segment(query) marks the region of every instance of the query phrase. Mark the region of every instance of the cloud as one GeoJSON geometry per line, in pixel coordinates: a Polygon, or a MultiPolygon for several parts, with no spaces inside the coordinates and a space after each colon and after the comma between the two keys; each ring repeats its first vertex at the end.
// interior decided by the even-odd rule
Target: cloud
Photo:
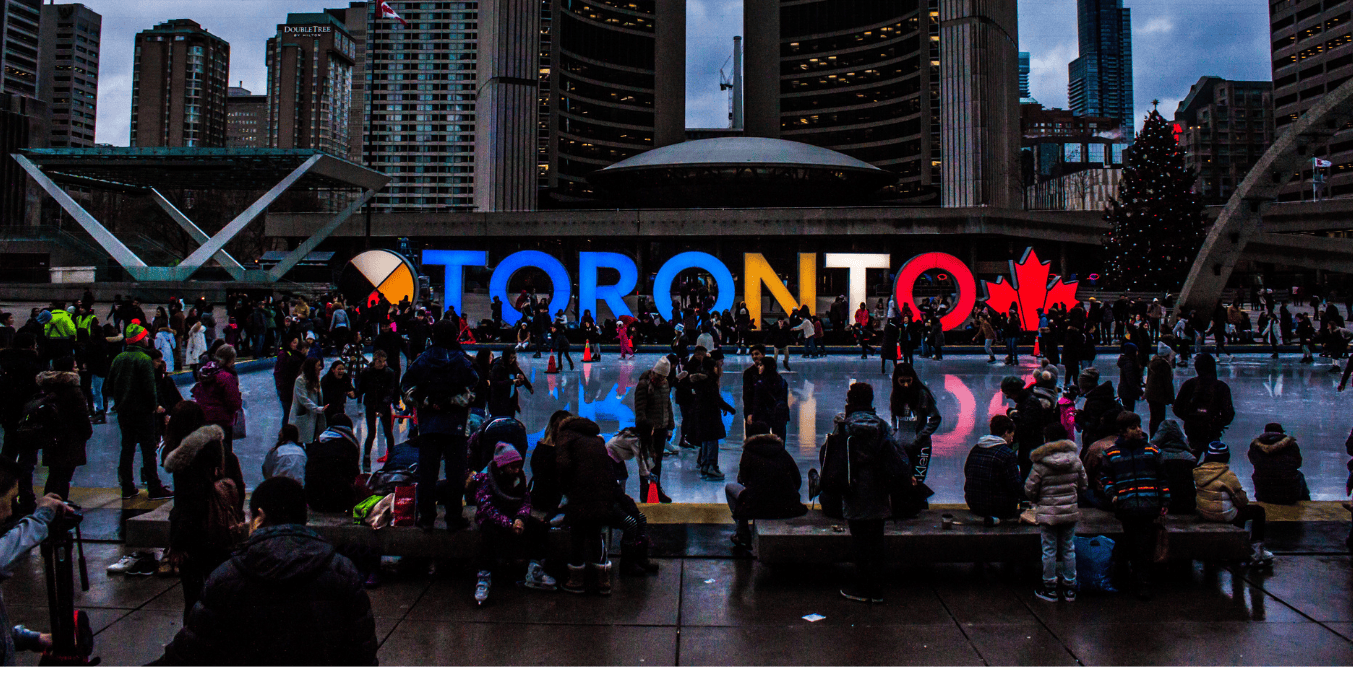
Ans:
{"type": "Polygon", "coordinates": [[[1167,16],[1158,16],[1147,21],[1139,28],[1134,27],[1134,35],[1149,35],[1169,33],[1173,31],[1174,27],[1173,19],[1167,16]]]}

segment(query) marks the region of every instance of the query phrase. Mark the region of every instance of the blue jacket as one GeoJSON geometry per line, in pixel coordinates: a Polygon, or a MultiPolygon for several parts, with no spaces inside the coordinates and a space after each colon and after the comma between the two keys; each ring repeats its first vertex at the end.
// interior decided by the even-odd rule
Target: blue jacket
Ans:
{"type": "Polygon", "coordinates": [[[471,360],[458,345],[434,344],[409,365],[401,381],[401,389],[406,392],[412,388],[418,388],[424,403],[418,410],[419,434],[441,434],[464,437],[467,433],[468,406],[440,406],[428,405],[428,396],[434,390],[438,393],[454,395],[468,394],[480,379],[471,360]]]}
{"type": "Polygon", "coordinates": [[[1114,501],[1114,509],[1117,514],[1144,515],[1158,513],[1161,508],[1169,505],[1170,488],[1165,478],[1160,451],[1146,443],[1145,439],[1130,441],[1121,437],[1106,451],[1104,465],[1104,491],[1114,501]]]}

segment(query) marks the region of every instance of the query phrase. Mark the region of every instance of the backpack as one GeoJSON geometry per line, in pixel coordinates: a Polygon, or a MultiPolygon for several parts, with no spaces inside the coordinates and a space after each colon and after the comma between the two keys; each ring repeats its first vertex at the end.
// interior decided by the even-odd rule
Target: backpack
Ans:
{"type": "Polygon", "coordinates": [[[228,478],[223,478],[216,481],[208,504],[207,522],[205,534],[207,544],[219,550],[232,551],[247,539],[248,527],[238,506],[240,497],[234,481],[228,478]]]}
{"type": "Polygon", "coordinates": [[[54,395],[39,395],[25,404],[15,431],[16,441],[27,450],[47,449],[54,447],[60,435],[61,423],[54,395]]]}
{"type": "Polygon", "coordinates": [[[497,444],[501,442],[509,444],[525,457],[527,449],[527,431],[523,423],[511,417],[500,417],[487,420],[481,426],[469,439],[468,445],[470,470],[477,472],[488,465],[493,458],[497,444]]]}

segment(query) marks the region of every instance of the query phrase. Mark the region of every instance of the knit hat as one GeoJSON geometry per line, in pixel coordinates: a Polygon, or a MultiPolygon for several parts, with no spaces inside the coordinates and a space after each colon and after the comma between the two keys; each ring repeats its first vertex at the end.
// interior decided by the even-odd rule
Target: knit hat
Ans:
{"type": "Polygon", "coordinates": [[[1099,384],[1100,378],[1100,374],[1097,368],[1093,367],[1089,367],[1082,370],[1078,376],[1077,383],[1079,390],[1083,393],[1095,388],[1099,384]]]}
{"type": "Polygon", "coordinates": [[[135,343],[140,341],[148,335],[148,331],[142,326],[139,319],[134,319],[127,327],[125,331],[125,338],[127,343],[135,343]]]}
{"type": "Polygon", "coordinates": [[[44,325],[48,324],[52,318],[52,313],[48,310],[43,310],[37,317],[38,323],[44,325]]]}
{"type": "Polygon", "coordinates": [[[1057,374],[1052,370],[1049,369],[1045,370],[1039,370],[1035,372],[1035,376],[1036,384],[1045,387],[1055,387],[1057,380],[1057,374]]]}
{"type": "Polygon", "coordinates": [[[1000,387],[1002,393],[1008,394],[1014,394],[1023,390],[1025,386],[1025,382],[1021,379],[1015,376],[1006,376],[1002,381],[1000,387]]]}
{"type": "Polygon", "coordinates": [[[1280,423],[1273,422],[1265,425],[1264,431],[1266,433],[1276,433],[1285,434],[1285,430],[1280,423]]]}
{"type": "Polygon", "coordinates": [[[1157,354],[1162,357],[1169,358],[1173,354],[1173,350],[1165,343],[1162,342],[1158,344],[1157,354]]]}
{"type": "Polygon", "coordinates": [[[496,466],[501,468],[513,463],[519,462],[523,462],[522,455],[512,446],[504,442],[499,442],[495,449],[495,455],[492,462],[496,466]]]}
{"type": "Polygon", "coordinates": [[[671,368],[671,364],[665,356],[658,360],[652,369],[654,373],[660,376],[666,377],[670,374],[671,368]]]}
{"type": "Polygon", "coordinates": [[[1229,448],[1224,442],[1218,441],[1212,441],[1203,456],[1203,463],[1216,462],[1225,464],[1229,464],[1230,458],[1230,453],[1229,448]]]}

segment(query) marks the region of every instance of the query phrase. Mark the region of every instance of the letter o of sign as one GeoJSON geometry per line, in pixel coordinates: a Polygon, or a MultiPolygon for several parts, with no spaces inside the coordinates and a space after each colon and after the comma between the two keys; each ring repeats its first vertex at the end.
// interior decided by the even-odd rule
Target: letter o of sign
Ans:
{"type": "Polygon", "coordinates": [[[914,303],[914,287],[916,282],[923,273],[932,269],[942,270],[951,276],[958,288],[958,298],[952,310],[941,318],[941,327],[946,331],[957,329],[970,315],[976,303],[976,281],[970,269],[960,259],[948,254],[934,252],[919,255],[911,259],[899,269],[896,279],[895,294],[898,312],[901,313],[903,307],[911,306],[913,317],[920,317],[920,312],[914,303]]]}

